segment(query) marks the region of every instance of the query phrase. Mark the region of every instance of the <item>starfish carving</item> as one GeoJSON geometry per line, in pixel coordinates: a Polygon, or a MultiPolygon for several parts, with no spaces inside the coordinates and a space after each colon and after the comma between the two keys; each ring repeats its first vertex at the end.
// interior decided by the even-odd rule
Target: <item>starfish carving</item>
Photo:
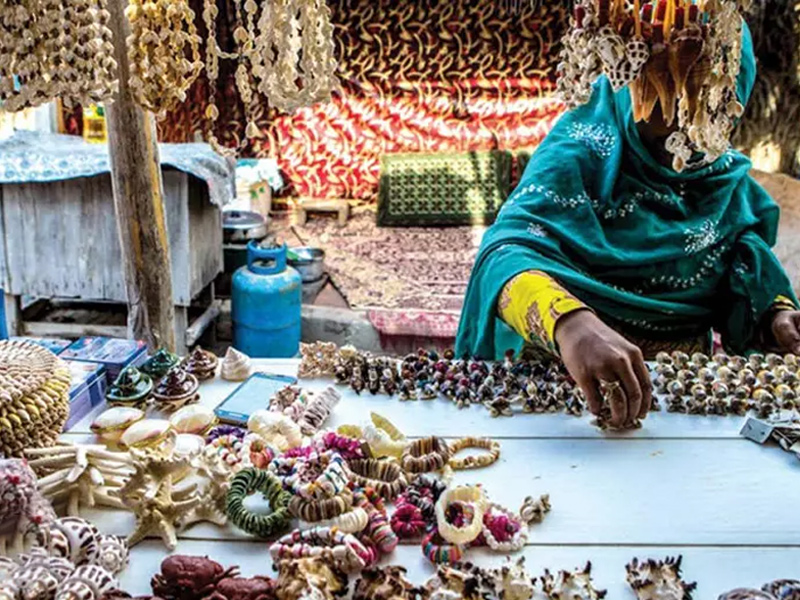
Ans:
{"type": "Polygon", "coordinates": [[[158,534],[168,549],[173,550],[177,544],[176,524],[182,514],[194,510],[202,502],[201,498],[194,496],[184,500],[177,501],[172,498],[172,485],[170,480],[166,480],[158,488],[152,497],[145,496],[130,507],[136,515],[137,524],[135,529],[128,539],[129,546],[133,546],[152,534],[158,534]]]}
{"type": "Polygon", "coordinates": [[[186,471],[190,466],[190,460],[189,456],[175,457],[172,453],[166,454],[151,451],[133,450],[131,455],[135,472],[118,493],[125,503],[136,502],[138,499],[152,497],[156,495],[165,482],[172,482],[176,474],[186,471]]]}
{"type": "Polygon", "coordinates": [[[182,529],[198,522],[207,521],[223,527],[227,523],[226,504],[227,495],[230,484],[230,472],[227,466],[217,454],[208,454],[204,453],[194,458],[191,463],[195,470],[195,474],[200,478],[200,482],[194,490],[190,498],[197,498],[201,501],[196,507],[180,516],[177,525],[182,529]]]}

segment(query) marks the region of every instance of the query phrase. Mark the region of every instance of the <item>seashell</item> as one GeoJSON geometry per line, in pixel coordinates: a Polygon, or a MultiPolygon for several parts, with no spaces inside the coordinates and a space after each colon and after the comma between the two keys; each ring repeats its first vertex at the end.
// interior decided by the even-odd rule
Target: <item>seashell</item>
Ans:
{"type": "Polygon", "coordinates": [[[756,378],[759,383],[764,386],[770,386],[775,382],[776,378],[775,374],[769,370],[764,369],[759,371],[756,378]]]}
{"type": "Polygon", "coordinates": [[[691,358],[691,362],[698,367],[705,367],[709,362],[709,357],[702,353],[697,352],[697,353],[692,354],[691,358]]]}
{"type": "Polygon", "coordinates": [[[673,365],[673,360],[670,354],[663,351],[656,354],[656,360],[657,364],[662,365],[673,365]]]}
{"type": "Polygon", "coordinates": [[[129,427],[121,436],[119,440],[120,447],[124,449],[137,448],[152,448],[158,446],[163,442],[169,438],[170,434],[174,433],[173,428],[170,422],[164,419],[146,419],[137,422],[129,427]]]}
{"type": "Polygon", "coordinates": [[[633,558],[631,562],[626,565],[626,579],[639,600],[652,600],[656,598],[661,598],[675,600],[691,600],[692,592],[696,587],[697,583],[685,583],[681,578],[681,569],[682,555],[675,558],[668,557],[664,560],[644,559],[633,558]]]}
{"type": "Polygon", "coordinates": [[[734,356],[730,358],[728,365],[731,369],[737,372],[744,368],[747,364],[747,359],[741,356],[734,356]]]}
{"type": "Polygon", "coordinates": [[[218,359],[212,352],[204,350],[199,346],[183,361],[182,366],[186,372],[193,375],[200,381],[211,379],[215,376],[218,359]]]}
{"type": "Polygon", "coordinates": [[[768,390],[763,388],[759,388],[754,390],[752,394],[752,399],[757,402],[762,403],[775,403],[775,396],[768,390]]]}
{"type": "Polygon", "coordinates": [[[205,406],[195,404],[178,409],[170,418],[169,421],[172,425],[173,429],[179,434],[193,434],[201,436],[205,435],[211,428],[217,424],[218,420],[213,410],[205,406]]]}
{"type": "Polygon", "coordinates": [[[683,89],[688,103],[689,119],[692,122],[700,106],[701,98],[701,90],[708,83],[713,70],[712,61],[708,53],[703,53],[695,62],[690,69],[685,81],[683,89]]]}
{"type": "Polygon", "coordinates": [[[712,358],[713,362],[719,367],[728,365],[729,360],[728,354],[720,353],[716,353],[712,358]]]}
{"type": "Polygon", "coordinates": [[[681,381],[675,380],[667,384],[667,392],[675,397],[679,397],[685,394],[685,386],[681,381]]]}
{"type": "Polygon", "coordinates": [[[165,349],[160,349],[140,367],[140,371],[151,377],[152,379],[157,380],[165,375],[180,362],[180,358],[176,355],[165,349]]]}
{"type": "Polygon", "coordinates": [[[667,412],[671,412],[684,413],[687,411],[687,407],[684,401],[682,396],[674,396],[668,400],[667,407],[667,412]]]}
{"type": "Polygon", "coordinates": [[[779,355],[774,353],[770,353],[765,356],[764,360],[769,368],[774,369],[775,367],[784,365],[784,359],[779,355]]]}
{"type": "Polygon", "coordinates": [[[674,351],[672,355],[673,362],[678,369],[682,369],[686,367],[689,363],[690,359],[689,355],[684,352],[680,351],[674,351]]]}
{"type": "Polygon", "coordinates": [[[675,34],[669,43],[669,72],[676,85],[677,90],[683,91],[690,71],[701,56],[704,48],[702,29],[697,25],[691,24],[675,34]]]}
{"type": "Polygon", "coordinates": [[[766,584],[762,588],[763,591],[774,596],[776,600],[796,600],[800,599],[800,581],[791,579],[779,579],[766,584]]]}
{"type": "Polygon", "coordinates": [[[100,535],[98,539],[98,547],[97,554],[94,563],[103,568],[113,575],[117,575],[128,565],[129,559],[129,549],[126,539],[119,536],[111,535],[100,535]]]}
{"type": "Polygon", "coordinates": [[[664,118],[667,124],[671,124],[674,118],[676,106],[676,91],[674,81],[671,77],[665,77],[664,74],[667,73],[669,64],[669,52],[665,49],[660,51],[654,50],[648,62],[644,68],[644,75],[649,83],[656,91],[664,118]]]}
{"type": "Polygon", "coordinates": [[[650,55],[649,45],[643,40],[639,38],[631,38],[626,45],[626,57],[630,65],[631,70],[634,72],[636,78],[640,74],[641,70],[649,59],[650,55]]]}
{"type": "Polygon", "coordinates": [[[656,366],[655,370],[657,374],[662,375],[669,378],[673,378],[676,376],[676,372],[672,365],[673,364],[664,364],[660,363],[656,366]]]}
{"type": "Polygon", "coordinates": [[[142,373],[135,367],[125,367],[120,373],[115,381],[109,388],[106,394],[106,400],[113,406],[119,405],[122,406],[143,407],[146,401],[153,389],[153,383],[150,377],[142,373]]]}
{"type": "Polygon", "coordinates": [[[764,364],[765,360],[765,355],[758,353],[751,353],[747,359],[750,368],[756,371],[760,370],[764,364]]]}
{"type": "Polygon", "coordinates": [[[729,394],[729,389],[726,383],[722,381],[717,381],[712,384],[712,394],[717,398],[726,398],[729,394]]]}
{"type": "Polygon", "coordinates": [[[733,380],[735,375],[733,370],[729,367],[724,365],[718,367],[716,373],[717,378],[721,381],[725,383],[731,383],[733,380]]]}
{"type": "Polygon", "coordinates": [[[176,456],[181,457],[188,456],[190,457],[198,455],[202,452],[205,446],[205,439],[197,435],[186,433],[176,435],[175,442],[173,451],[176,456]]]}
{"type": "Polygon", "coordinates": [[[228,349],[222,362],[221,371],[221,377],[226,380],[231,381],[242,381],[248,378],[252,372],[252,367],[250,358],[245,354],[236,349],[231,346],[228,349]]]}
{"type": "Polygon", "coordinates": [[[774,595],[760,590],[749,588],[737,588],[722,594],[718,598],[718,600],[778,600],[774,595]]]}
{"type": "Polygon", "coordinates": [[[698,370],[697,377],[701,383],[709,384],[713,383],[716,379],[716,375],[711,369],[706,367],[703,367],[698,370]]]}
{"type": "Polygon", "coordinates": [[[681,369],[676,376],[678,381],[688,385],[696,380],[696,373],[688,369],[681,369]]]}
{"type": "Polygon", "coordinates": [[[778,380],[784,383],[791,384],[797,383],[798,379],[797,374],[792,369],[785,365],[779,365],[775,367],[774,372],[777,379],[778,380]]]}
{"type": "Polygon", "coordinates": [[[743,368],[739,373],[739,379],[742,384],[750,386],[755,386],[758,381],[756,375],[752,370],[748,368],[743,368]]]}
{"type": "Polygon", "coordinates": [[[704,400],[708,396],[705,385],[701,383],[696,383],[690,387],[690,393],[693,398],[697,400],[704,400]]]}
{"type": "Polygon", "coordinates": [[[796,369],[798,366],[798,357],[794,354],[786,353],[783,358],[784,364],[788,366],[796,369]]]}
{"type": "Polygon", "coordinates": [[[54,596],[54,600],[99,600],[102,595],[116,586],[116,582],[113,575],[98,565],[86,565],[79,567],[59,585],[54,596]]]}
{"type": "Polygon", "coordinates": [[[199,384],[197,377],[180,367],[176,367],[165,376],[153,392],[153,397],[158,407],[163,409],[168,412],[173,411],[192,403],[196,402],[199,398],[198,392],[199,384]]]}
{"type": "Polygon", "coordinates": [[[116,444],[121,436],[129,427],[145,418],[145,414],[143,410],[128,406],[117,406],[109,409],[100,414],[92,423],[90,427],[91,431],[102,441],[107,444],[116,444]]]}
{"type": "Polygon", "coordinates": [[[542,591],[550,598],[558,599],[597,600],[605,598],[607,590],[599,590],[593,587],[591,575],[591,562],[587,562],[586,566],[581,570],[576,570],[572,572],[561,571],[555,576],[546,569],[544,575],[540,579],[542,591]]]}

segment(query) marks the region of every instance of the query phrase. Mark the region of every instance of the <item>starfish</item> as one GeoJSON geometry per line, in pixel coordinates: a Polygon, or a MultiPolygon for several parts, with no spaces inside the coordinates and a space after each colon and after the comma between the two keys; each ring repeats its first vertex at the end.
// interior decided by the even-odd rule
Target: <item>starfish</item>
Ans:
{"type": "Polygon", "coordinates": [[[190,457],[175,457],[171,452],[164,454],[156,452],[143,450],[132,450],[131,455],[135,472],[119,491],[119,495],[124,503],[129,506],[143,498],[152,497],[157,493],[165,482],[169,482],[171,491],[171,484],[174,480],[176,475],[186,471],[190,466],[190,457]]]}
{"type": "Polygon", "coordinates": [[[226,504],[227,495],[230,485],[230,472],[227,466],[217,454],[208,454],[204,453],[194,458],[191,463],[196,475],[200,478],[200,482],[193,490],[190,499],[196,498],[201,501],[197,506],[179,517],[178,526],[182,529],[198,522],[207,521],[223,527],[227,523],[226,504]]]}
{"type": "Polygon", "coordinates": [[[186,500],[176,501],[172,498],[172,482],[166,479],[158,488],[152,497],[146,496],[134,505],[130,507],[136,515],[136,527],[134,531],[128,538],[130,548],[152,534],[158,534],[168,549],[173,551],[177,544],[176,523],[182,514],[193,510],[202,502],[201,498],[194,496],[186,500]]]}

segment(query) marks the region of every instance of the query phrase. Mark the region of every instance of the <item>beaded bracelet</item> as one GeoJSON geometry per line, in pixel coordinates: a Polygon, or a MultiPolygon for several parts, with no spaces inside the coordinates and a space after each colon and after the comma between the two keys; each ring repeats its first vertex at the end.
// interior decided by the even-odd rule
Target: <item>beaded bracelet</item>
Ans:
{"type": "Polygon", "coordinates": [[[283,536],[270,547],[270,554],[274,562],[284,559],[296,559],[310,557],[320,557],[330,561],[347,572],[362,570],[373,557],[372,553],[352,534],[345,533],[334,528],[322,527],[315,527],[304,531],[296,530],[283,536]]]}
{"type": "Polygon", "coordinates": [[[403,503],[398,505],[391,517],[390,523],[392,530],[399,538],[403,539],[416,538],[422,535],[425,531],[427,524],[419,507],[409,503],[403,503]]]}
{"type": "Polygon", "coordinates": [[[435,528],[425,536],[422,541],[422,550],[425,557],[430,561],[436,564],[452,564],[461,561],[464,552],[460,546],[453,544],[446,544],[435,528]]]}
{"type": "Polygon", "coordinates": [[[392,502],[407,486],[407,480],[403,471],[399,464],[391,460],[365,459],[354,459],[349,462],[348,466],[351,473],[351,477],[355,484],[364,487],[371,487],[382,497],[387,501],[392,502]]]}
{"type": "Polygon", "coordinates": [[[288,506],[292,495],[283,490],[279,480],[267,471],[253,468],[244,468],[231,481],[226,502],[226,512],[231,523],[246,532],[265,538],[270,536],[287,526],[289,522],[289,511],[288,506]],[[244,507],[244,498],[256,491],[262,492],[269,503],[273,513],[267,515],[261,515],[253,513],[244,507]]]}
{"type": "Polygon", "coordinates": [[[475,540],[481,533],[483,525],[483,519],[488,503],[483,489],[479,486],[459,486],[445,491],[437,501],[435,511],[438,531],[443,539],[455,544],[466,544],[475,540]],[[462,503],[466,507],[475,509],[471,519],[463,526],[456,526],[448,521],[446,511],[453,503],[462,503]]]}
{"type": "Polygon", "coordinates": [[[490,503],[484,516],[483,522],[482,535],[486,543],[493,551],[506,553],[515,552],[521,550],[527,542],[528,536],[527,531],[523,527],[519,517],[507,509],[495,503],[490,503]]]}
{"type": "Polygon", "coordinates": [[[441,469],[447,464],[450,456],[448,445],[442,438],[436,437],[428,437],[412,441],[406,446],[402,455],[402,465],[405,470],[412,473],[418,473],[429,472],[441,469]]]}
{"type": "Polygon", "coordinates": [[[329,498],[338,494],[347,487],[349,476],[347,469],[341,456],[333,452],[325,452],[323,453],[313,453],[306,459],[296,459],[291,472],[283,481],[284,486],[290,489],[295,494],[308,500],[329,498]],[[309,481],[312,476],[313,480],[309,481]]]}
{"type": "Polygon", "coordinates": [[[306,529],[313,527],[328,527],[335,528],[346,533],[358,533],[365,529],[368,523],[369,518],[365,509],[361,507],[354,507],[353,509],[334,518],[313,523],[300,521],[300,529],[306,529]]]}
{"type": "Polygon", "coordinates": [[[351,510],[353,506],[353,494],[349,489],[345,489],[339,495],[329,498],[318,500],[307,500],[298,496],[293,496],[289,503],[289,509],[292,515],[307,522],[317,522],[322,520],[331,519],[351,510]]]}
{"type": "Polygon", "coordinates": [[[489,466],[498,460],[500,455],[500,446],[499,442],[486,438],[465,437],[449,443],[449,448],[451,456],[448,465],[455,470],[463,470],[481,468],[489,466]],[[468,448],[475,448],[488,450],[489,454],[469,455],[463,458],[455,458],[455,453],[468,448]]]}
{"type": "Polygon", "coordinates": [[[386,513],[386,507],[383,499],[374,488],[367,486],[363,487],[357,486],[351,480],[350,487],[354,493],[354,504],[358,506],[362,506],[366,508],[372,507],[383,513],[386,513]]]}
{"type": "MultiPolygon", "coordinates": [[[[382,554],[389,554],[397,547],[399,540],[393,531],[387,518],[384,509],[376,507],[369,499],[370,495],[375,493],[367,488],[357,488],[354,494],[354,501],[356,505],[364,508],[369,516],[368,524],[361,534],[362,538],[365,537],[369,539],[382,554]]],[[[382,508],[382,500],[380,505],[382,508]]]]}

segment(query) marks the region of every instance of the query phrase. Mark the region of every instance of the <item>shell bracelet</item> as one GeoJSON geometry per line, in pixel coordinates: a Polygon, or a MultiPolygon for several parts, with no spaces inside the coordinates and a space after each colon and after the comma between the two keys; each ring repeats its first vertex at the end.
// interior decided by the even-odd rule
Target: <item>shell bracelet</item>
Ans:
{"type": "Polygon", "coordinates": [[[478,438],[469,436],[451,442],[448,444],[451,457],[448,464],[452,469],[457,470],[475,469],[489,466],[498,460],[500,455],[500,443],[489,438],[478,438]],[[469,455],[463,458],[456,458],[455,454],[467,448],[475,448],[489,450],[489,454],[469,455]]]}

